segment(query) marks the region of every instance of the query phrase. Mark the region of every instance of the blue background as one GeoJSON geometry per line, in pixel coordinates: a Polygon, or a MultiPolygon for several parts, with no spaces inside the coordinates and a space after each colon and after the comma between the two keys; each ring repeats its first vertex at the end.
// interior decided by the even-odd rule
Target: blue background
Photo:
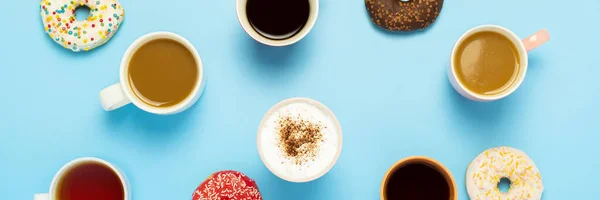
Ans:
{"type": "Polygon", "coordinates": [[[488,148],[507,145],[525,150],[540,168],[546,189],[544,200],[597,199],[600,160],[598,154],[600,99],[599,36],[600,0],[565,1],[551,0],[447,0],[436,23],[426,31],[406,34],[394,34],[381,31],[370,22],[362,0],[321,0],[319,17],[313,30],[304,40],[292,46],[280,48],[267,47],[252,40],[237,23],[234,0],[186,0],[170,1],[148,0],[121,0],[126,12],[125,23],[110,42],[90,52],[73,53],[54,43],[43,31],[38,0],[4,0],[0,17],[0,106],[0,200],[28,200],[35,193],[47,192],[52,177],[63,164],[78,157],[96,156],[114,163],[125,171],[131,182],[134,200],[170,200],[189,199],[196,186],[212,172],[225,169],[240,170],[256,180],[265,199],[378,199],[381,178],[389,166],[400,159],[412,155],[425,155],[439,160],[449,168],[457,181],[460,199],[468,199],[464,184],[467,165],[478,154],[488,148]],[[207,86],[204,94],[195,106],[183,113],[171,116],[159,116],[146,113],[131,105],[113,112],[103,112],[98,99],[98,91],[118,81],[120,60],[128,45],[144,34],[158,30],[172,31],[184,36],[196,46],[204,63],[207,86]],[[261,162],[256,149],[256,131],[263,114],[274,104],[284,99],[297,96],[313,98],[325,104],[336,113],[344,131],[344,147],[337,164],[327,175],[313,182],[300,184],[286,182],[273,175],[261,162]],[[523,38],[542,28],[547,28],[552,37],[550,42],[530,53],[529,70],[521,88],[508,98],[492,103],[472,102],[458,95],[450,86],[446,74],[451,48],[458,37],[468,29],[481,24],[497,24],[506,26],[523,38]]]}

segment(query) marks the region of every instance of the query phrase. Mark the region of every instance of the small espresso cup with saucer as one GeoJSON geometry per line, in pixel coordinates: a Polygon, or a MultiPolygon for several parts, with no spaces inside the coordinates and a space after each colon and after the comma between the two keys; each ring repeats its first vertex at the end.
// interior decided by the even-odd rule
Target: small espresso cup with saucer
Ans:
{"type": "Polygon", "coordinates": [[[450,171],[443,165],[439,162],[431,158],[422,156],[411,156],[398,161],[389,168],[385,174],[380,187],[380,200],[412,199],[423,199],[458,200],[458,193],[455,181],[450,171]]]}
{"type": "Polygon", "coordinates": [[[61,167],[52,180],[48,193],[34,195],[34,200],[59,200],[77,198],[84,198],[90,195],[102,195],[103,197],[97,196],[93,199],[108,198],[120,198],[115,200],[132,200],[130,185],[124,173],[114,165],[102,159],[91,157],[83,157],[71,161],[61,167]]]}
{"type": "Polygon", "coordinates": [[[311,31],[317,20],[319,9],[319,0],[286,0],[282,1],[276,0],[236,0],[236,11],[238,20],[244,31],[256,41],[269,46],[284,46],[291,45],[301,40],[311,31]],[[272,34],[276,32],[281,34],[272,34]]]}
{"type": "MultiPolygon", "coordinates": [[[[151,113],[163,115],[175,114],[184,111],[193,105],[201,95],[204,88],[205,82],[202,62],[194,46],[187,40],[181,36],[170,32],[154,32],[145,35],[134,41],[129,47],[122,58],[120,68],[120,82],[109,86],[101,91],[99,95],[102,107],[107,111],[111,111],[119,108],[131,103],[143,110],[151,113]],[[133,84],[135,82],[132,73],[143,74],[151,74],[155,77],[143,77],[144,83],[156,83],[160,79],[164,82],[180,82],[184,77],[180,78],[174,73],[156,73],[156,69],[148,67],[154,63],[150,63],[136,64],[139,66],[132,70],[133,63],[132,58],[143,48],[153,48],[149,50],[143,52],[154,50],[153,54],[145,54],[154,57],[164,57],[173,60],[187,60],[189,65],[193,70],[184,74],[196,77],[187,81],[185,87],[191,89],[183,95],[181,99],[172,105],[164,106],[160,104],[152,104],[148,102],[156,102],[147,98],[143,95],[143,91],[133,84]],[[159,46],[146,47],[146,45],[160,40],[170,42],[163,49],[159,46]],[[174,51],[165,48],[167,47],[176,48],[183,50],[184,57],[177,57],[174,51]],[[168,74],[170,80],[162,80],[168,74]]],[[[159,93],[154,91],[173,91],[180,88],[177,86],[157,85],[159,86],[145,86],[144,90],[159,93]]],[[[161,63],[162,70],[169,70],[176,67],[174,63],[161,63]]],[[[135,62],[143,62],[144,60],[136,59],[135,62]]],[[[154,94],[155,96],[162,94],[154,94]]]]}
{"type": "MultiPolygon", "coordinates": [[[[496,25],[483,25],[472,28],[462,35],[455,44],[452,51],[450,65],[447,71],[449,80],[454,89],[463,96],[474,101],[487,102],[501,99],[511,94],[520,86],[524,79],[528,68],[528,52],[538,47],[546,42],[550,39],[549,33],[544,29],[524,39],[520,39],[515,33],[504,27],[496,25]],[[495,84],[504,84],[496,89],[488,93],[474,90],[469,84],[484,87],[495,84]],[[514,61],[514,65],[514,69],[502,68],[491,68],[483,69],[487,66],[498,66],[509,62],[508,60],[514,61]],[[506,70],[513,70],[510,74],[504,73],[506,79],[499,80],[507,80],[505,83],[501,81],[494,83],[494,79],[498,81],[503,69],[506,70]],[[504,48],[492,49],[485,49],[491,47],[496,44],[504,48]],[[507,44],[512,44],[512,53],[508,52],[507,44]],[[502,59],[501,55],[510,55],[509,59],[502,59]],[[478,36],[486,37],[490,40],[477,39],[478,36]],[[508,40],[503,44],[499,41],[508,40]]],[[[507,66],[513,66],[510,62],[507,66]]]]}

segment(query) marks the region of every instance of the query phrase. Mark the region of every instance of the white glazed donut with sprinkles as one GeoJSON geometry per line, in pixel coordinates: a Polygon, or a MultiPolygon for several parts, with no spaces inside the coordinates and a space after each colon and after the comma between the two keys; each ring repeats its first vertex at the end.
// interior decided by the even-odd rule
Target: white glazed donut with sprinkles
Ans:
{"type": "Polygon", "coordinates": [[[49,35],[51,39],[65,48],[78,52],[82,50],[87,51],[95,48],[107,42],[116,32],[122,23],[124,18],[124,10],[121,6],[118,0],[42,0],[40,4],[41,14],[45,32],[49,35]],[[75,9],[80,6],[85,6],[90,7],[90,13],[86,20],[77,21],[75,17],[75,9]]]}
{"type": "Polygon", "coordinates": [[[489,149],[480,154],[471,162],[467,170],[466,179],[467,192],[471,200],[540,200],[544,189],[541,176],[539,171],[532,160],[522,151],[511,147],[499,147],[489,149]],[[507,192],[503,192],[498,189],[498,184],[502,178],[508,178],[511,182],[511,186],[507,192]]]}

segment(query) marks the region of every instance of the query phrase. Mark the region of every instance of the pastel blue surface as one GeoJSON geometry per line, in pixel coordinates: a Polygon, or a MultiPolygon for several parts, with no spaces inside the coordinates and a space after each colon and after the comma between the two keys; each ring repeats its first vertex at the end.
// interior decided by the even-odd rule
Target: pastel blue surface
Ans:
{"type": "Polygon", "coordinates": [[[546,189],[544,195],[545,200],[582,199],[597,199],[598,180],[600,127],[598,123],[600,108],[600,75],[599,37],[600,1],[516,0],[491,1],[473,0],[447,0],[436,23],[426,31],[407,34],[394,34],[381,31],[370,22],[362,0],[321,0],[319,17],[313,31],[301,42],[289,47],[275,48],[264,46],[249,38],[237,22],[234,0],[181,0],[175,1],[143,0],[121,0],[126,12],[125,22],[111,42],[90,52],[73,53],[54,43],[43,31],[37,0],[4,0],[0,17],[0,73],[0,200],[29,200],[34,193],[47,192],[52,177],[63,164],[78,157],[93,156],[108,160],[123,169],[130,180],[134,200],[172,200],[189,199],[196,186],[214,171],[226,169],[240,170],[256,180],[265,199],[273,200],[378,199],[381,179],[388,167],[399,159],[413,155],[425,155],[439,160],[451,170],[458,185],[460,200],[468,199],[464,184],[467,165],[478,154],[488,148],[507,145],[524,150],[540,168],[546,189]],[[186,112],[172,116],[158,116],[146,113],[131,105],[113,112],[103,112],[98,99],[98,91],[118,81],[120,59],[129,44],[142,35],[159,30],[172,31],[184,36],[196,46],[204,63],[207,88],[196,105],[186,112]],[[273,175],[261,162],[256,149],[256,130],[263,115],[274,103],[295,96],[308,97],[322,102],[335,112],[343,128],[344,146],[337,164],[327,175],[313,182],[300,184],[286,182],[273,175]],[[529,70],[522,87],[506,99],[491,103],[476,103],[459,96],[450,86],[446,74],[450,51],[456,39],[468,29],[481,24],[497,24],[506,26],[523,38],[544,27],[553,36],[550,42],[530,53],[529,70]]]}

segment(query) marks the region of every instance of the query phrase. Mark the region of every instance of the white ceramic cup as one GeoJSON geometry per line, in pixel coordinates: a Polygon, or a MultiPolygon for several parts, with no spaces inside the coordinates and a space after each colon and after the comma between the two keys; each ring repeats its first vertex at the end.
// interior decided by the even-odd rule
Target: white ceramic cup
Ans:
{"type": "Polygon", "coordinates": [[[174,33],[168,32],[153,32],[140,37],[129,46],[121,60],[120,73],[120,82],[112,85],[102,90],[99,95],[102,106],[106,111],[114,110],[131,103],[145,111],[152,113],[165,115],[179,113],[191,107],[198,99],[201,95],[203,91],[205,83],[205,79],[203,76],[203,65],[196,49],[188,40],[174,33]],[[192,91],[187,98],[175,105],[167,107],[157,107],[146,104],[136,96],[132,90],[127,77],[129,66],[129,62],[133,54],[140,47],[144,44],[155,39],[172,39],[181,43],[191,51],[196,61],[198,70],[198,79],[192,91]]]}
{"type": "Polygon", "coordinates": [[[109,168],[117,174],[122,184],[124,191],[124,200],[131,200],[131,192],[129,183],[125,175],[122,171],[112,164],[104,160],[98,158],[90,157],[86,157],[82,158],[79,158],[71,161],[66,164],[62,167],[60,169],[56,174],[53,179],[50,185],[49,193],[41,194],[34,194],[34,200],[55,200],[58,187],[61,183],[59,182],[66,172],[71,169],[85,163],[98,163],[105,166],[109,168]]]}
{"type": "MultiPolygon", "coordinates": [[[[309,182],[318,179],[330,171],[337,161],[341,153],[343,140],[341,125],[331,110],[321,103],[315,100],[306,98],[291,98],[282,101],[273,106],[264,116],[259,126],[257,134],[257,145],[259,156],[267,168],[274,174],[280,178],[290,182],[298,182],[296,183],[309,182]],[[321,165],[315,171],[317,172],[304,176],[293,176],[288,173],[280,166],[275,165],[284,164],[279,161],[282,161],[274,158],[278,157],[274,151],[281,151],[276,145],[272,146],[270,138],[272,137],[265,134],[269,133],[264,128],[268,126],[268,123],[271,123],[270,118],[275,114],[279,114],[282,112],[281,108],[296,103],[305,104],[322,112],[326,119],[316,119],[318,120],[329,121],[332,129],[337,130],[330,135],[331,140],[334,141],[328,150],[335,150],[335,152],[325,157],[330,159],[323,160],[321,165]]],[[[310,118],[314,116],[304,116],[310,118]]]]}
{"type": "Polygon", "coordinates": [[[260,34],[253,28],[248,19],[246,12],[246,5],[248,0],[236,0],[236,9],[238,20],[245,32],[251,37],[255,40],[263,44],[271,46],[285,46],[293,44],[299,41],[307,35],[312,29],[316,22],[318,16],[319,8],[319,0],[308,0],[309,2],[310,10],[309,17],[304,27],[297,33],[291,37],[281,40],[276,40],[268,38],[260,34]]]}
{"type": "Polygon", "coordinates": [[[453,47],[449,68],[447,71],[450,82],[456,91],[466,98],[477,101],[487,102],[501,99],[513,93],[522,83],[525,77],[528,66],[528,57],[527,53],[546,42],[550,39],[549,33],[544,29],[522,40],[518,36],[508,29],[497,25],[481,25],[483,26],[478,26],[469,30],[460,37],[453,47]],[[470,90],[459,81],[454,65],[457,51],[459,46],[467,38],[476,33],[483,32],[485,31],[492,31],[503,35],[512,41],[516,47],[520,58],[520,67],[517,76],[512,85],[511,85],[503,92],[493,95],[484,95],[476,93],[470,90]]]}

